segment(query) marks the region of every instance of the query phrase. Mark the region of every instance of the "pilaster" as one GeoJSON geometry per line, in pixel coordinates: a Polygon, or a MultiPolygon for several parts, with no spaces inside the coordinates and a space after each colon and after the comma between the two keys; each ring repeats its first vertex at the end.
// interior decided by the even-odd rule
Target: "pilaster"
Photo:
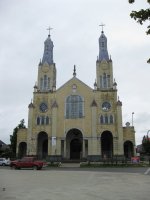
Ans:
{"type": "Polygon", "coordinates": [[[33,114],[34,106],[32,102],[31,102],[28,107],[29,108],[28,115],[28,126],[27,141],[27,155],[31,155],[32,153],[32,135],[33,121],[33,114]]]}
{"type": "Polygon", "coordinates": [[[97,155],[97,148],[98,142],[97,137],[96,126],[97,128],[96,124],[97,118],[96,119],[97,113],[97,105],[94,99],[91,106],[92,112],[92,132],[91,136],[92,134],[91,143],[91,149],[92,147],[91,155],[97,155]]]}
{"type": "Polygon", "coordinates": [[[116,148],[117,148],[116,150],[118,155],[122,155],[124,154],[123,143],[123,134],[122,119],[122,105],[121,101],[118,100],[117,105],[117,132],[115,138],[116,136],[116,148]]]}
{"type": "Polygon", "coordinates": [[[52,133],[51,148],[52,146],[51,151],[51,155],[56,155],[57,149],[56,150],[57,146],[57,141],[58,143],[57,136],[57,118],[58,106],[56,102],[57,101],[55,101],[52,106],[52,133]]]}

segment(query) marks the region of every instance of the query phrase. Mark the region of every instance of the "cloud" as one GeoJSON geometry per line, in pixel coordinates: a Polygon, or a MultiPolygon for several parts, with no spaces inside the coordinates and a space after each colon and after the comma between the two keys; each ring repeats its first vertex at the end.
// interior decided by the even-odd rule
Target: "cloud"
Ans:
{"type": "Polygon", "coordinates": [[[137,1],[134,5],[130,5],[127,1],[93,0],[60,0],[44,0],[40,1],[32,0],[12,0],[2,0],[0,3],[0,21],[1,25],[0,38],[0,73],[1,113],[2,119],[0,129],[1,137],[5,142],[9,143],[9,135],[18,124],[23,117],[27,124],[28,106],[32,97],[33,87],[37,79],[38,64],[43,55],[44,41],[48,35],[47,29],[48,25],[52,27],[51,36],[54,43],[54,59],[57,69],[57,87],[59,87],[72,77],[74,63],[77,67],[77,77],[87,84],[92,88],[96,77],[96,58],[98,54],[98,40],[101,30],[99,24],[103,22],[106,25],[104,29],[108,40],[108,50],[112,57],[114,73],[118,86],[118,94],[123,104],[123,124],[127,121],[131,121],[131,113],[135,111],[135,127],[137,135],[136,137],[137,143],[140,143],[141,135],[149,129],[150,119],[150,110],[149,109],[150,95],[148,90],[150,69],[146,62],[149,56],[149,47],[150,45],[149,38],[145,35],[146,25],[141,26],[128,16],[132,10],[147,6],[147,2],[137,1]]]}

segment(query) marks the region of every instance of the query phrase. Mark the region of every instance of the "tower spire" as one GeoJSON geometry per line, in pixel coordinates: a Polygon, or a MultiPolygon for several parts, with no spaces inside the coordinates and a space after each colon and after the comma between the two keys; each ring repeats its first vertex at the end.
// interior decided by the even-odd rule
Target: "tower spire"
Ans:
{"type": "Polygon", "coordinates": [[[49,65],[53,64],[53,48],[54,46],[52,41],[50,37],[50,32],[52,29],[50,26],[49,28],[46,29],[49,31],[49,33],[48,38],[45,40],[44,45],[44,52],[42,60],[42,64],[46,63],[45,62],[49,64],[49,65]]]}
{"type": "Polygon", "coordinates": [[[109,58],[107,48],[107,39],[105,35],[104,34],[103,27],[106,25],[104,24],[100,24],[102,25],[98,25],[102,27],[101,36],[100,34],[99,43],[99,61],[100,61],[104,60],[109,61],[109,58]]]}

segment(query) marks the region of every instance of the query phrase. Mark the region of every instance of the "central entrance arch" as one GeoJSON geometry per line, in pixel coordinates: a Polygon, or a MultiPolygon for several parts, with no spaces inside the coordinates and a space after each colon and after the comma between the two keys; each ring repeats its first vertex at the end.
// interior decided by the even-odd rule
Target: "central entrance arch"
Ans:
{"type": "Polygon", "coordinates": [[[82,157],[82,151],[83,141],[83,137],[81,131],[77,129],[73,129],[69,130],[66,136],[66,153],[67,153],[66,157],[69,159],[81,159],[82,157]]]}
{"type": "Polygon", "coordinates": [[[82,148],[82,144],[80,140],[78,139],[73,139],[70,143],[70,159],[80,159],[80,155],[82,148]]]}

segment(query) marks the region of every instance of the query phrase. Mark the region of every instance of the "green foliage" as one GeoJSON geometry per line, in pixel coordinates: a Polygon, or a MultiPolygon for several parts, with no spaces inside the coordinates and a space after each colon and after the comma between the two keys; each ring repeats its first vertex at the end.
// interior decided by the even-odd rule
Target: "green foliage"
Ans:
{"type": "Polygon", "coordinates": [[[134,3],[134,0],[129,0],[129,3],[134,3]]]}
{"type": "Polygon", "coordinates": [[[148,136],[144,136],[143,139],[142,144],[144,151],[147,155],[150,155],[150,138],[149,140],[148,136]]]}
{"type": "MultiPolygon", "coordinates": [[[[142,25],[144,23],[142,22],[149,21],[150,21],[150,8],[146,8],[148,9],[143,10],[145,9],[142,9],[138,11],[132,11],[130,15],[131,17],[132,18],[138,22],[138,23],[142,25]]],[[[147,28],[146,34],[149,35],[150,33],[150,25],[148,25],[147,28]]],[[[133,3],[136,1],[134,0],[128,0],[130,4],[131,3],[133,3]]],[[[150,0],[147,0],[147,3],[150,4],[150,0]]],[[[150,63],[150,57],[147,62],[148,63],[150,63]]]]}
{"type": "Polygon", "coordinates": [[[10,148],[6,148],[5,150],[0,150],[0,157],[9,158],[13,158],[14,156],[10,148]]]}
{"type": "Polygon", "coordinates": [[[18,126],[14,128],[13,133],[14,134],[10,135],[10,148],[12,153],[12,157],[15,157],[16,156],[16,152],[17,138],[17,134],[18,130],[22,128],[26,128],[25,123],[24,125],[25,122],[23,118],[18,125],[18,126]]]}
{"type": "MultiPolygon", "coordinates": [[[[132,11],[131,15],[130,13],[131,18],[132,18],[142,25],[144,21],[145,23],[146,20],[150,20],[150,9],[149,8],[145,10],[143,9],[142,9],[139,11],[132,11]]],[[[146,33],[149,34],[150,34],[150,25],[147,27],[148,29],[146,33]]]]}
{"type": "MultiPolygon", "coordinates": [[[[128,0],[129,3],[134,3],[136,1],[134,0],[128,0]]],[[[150,3],[150,0],[147,0],[148,3],[150,3]]]]}
{"type": "Polygon", "coordinates": [[[21,128],[26,128],[24,119],[23,118],[20,122],[20,124],[18,126],[19,130],[21,128]]]}
{"type": "Polygon", "coordinates": [[[12,152],[14,156],[16,155],[16,151],[17,137],[18,127],[16,127],[15,129],[14,127],[13,134],[14,135],[10,135],[10,147],[12,152]]]}

